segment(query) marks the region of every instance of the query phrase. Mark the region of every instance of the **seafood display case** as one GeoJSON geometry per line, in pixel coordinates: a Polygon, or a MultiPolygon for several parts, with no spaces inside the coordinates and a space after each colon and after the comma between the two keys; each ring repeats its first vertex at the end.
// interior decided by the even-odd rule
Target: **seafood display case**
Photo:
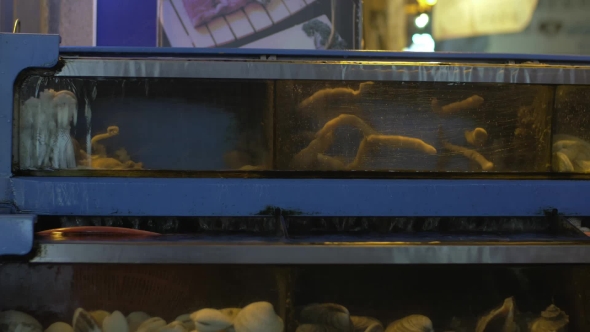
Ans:
{"type": "Polygon", "coordinates": [[[586,107],[590,94],[590,58],[575,56],[390,53],[377,52],[204,49],[59,48],[59,35],[0,34],[0,313],[0,332],[293,332],[507,332],[590,331],[590,203],[590,123],[586,107]]]}

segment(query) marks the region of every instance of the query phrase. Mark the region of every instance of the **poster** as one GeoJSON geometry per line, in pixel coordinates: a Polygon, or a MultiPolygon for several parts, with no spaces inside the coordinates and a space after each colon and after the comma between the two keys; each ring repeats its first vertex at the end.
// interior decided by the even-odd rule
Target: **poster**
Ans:
{"type": "Polygon", "coordinates": [[[263,48],[286,49],[325,49],[327,43],[330,49],[360,49],[361,41],[360,17],[361,18],[361,0],[335,0],[336,5],[332,6],[332,0],[234,0],[230,1],[214,0],[159,0],[158,7],[159,34],[158,46],[214,48],[263,48]]]}

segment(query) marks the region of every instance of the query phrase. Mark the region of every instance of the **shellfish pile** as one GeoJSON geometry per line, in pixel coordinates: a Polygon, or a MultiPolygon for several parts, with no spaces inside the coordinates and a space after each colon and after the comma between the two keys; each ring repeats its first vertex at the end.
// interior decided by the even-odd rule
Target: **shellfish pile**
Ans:
{"type": "Polygon", "coordinates": [[[462,332],[463,331],[488,332],[565,332],[569,321],[569,316],[556,306],[553,303],[538,315],[531,315],[518,312],[516,308],[514,297],[509,297],[504,300],[502,304],[479,318],[473,330],[473,326],[454,326],[452,331],[462,332]]]}
{"type": "Polygon", "coordinates": [[[65,322],[55,322],[44,330],[41,324],[33,317],[25,313],[12,310],[0,312],[0,332],[7,332],[192,332],[283,332],[284,328],[283,320],[275,313],[273,305],[267,302],[254,302],[243,308],[228,308],[219,310],[207,308],[188,314],[180,315],[170,323],[159,317],[152,317],[144,312],[133,312],[125,316],[120,311],[108,312],[103,310],[89,311],[79,308],[75,311],[71,325],[65,322]]]}
{"type": "Polygon", "coordinates": [[[422,315],[411,315],[394,321],[385,328],[383,324],[375,318],[363,316],[351,316],[348,309],[341,305],[332,303],[324,303],[322,304],[311,304],[302,309],[299,319],[299,325],[296,332],[434,332],[431,320],[427,317],[422,315]]]}
{"type": "MultiPolygon", "coordinates": [[[[11,310],[0,312],[0,332],[284,332],[284,322],[276,313],[272,304],[265,302],[254,302],[242,308],[231,308],[219,309],[205,308],[189,314],[182,314],[169,323],[159,317],[152,317],[146,313],[137,311],[124,316],[120,311],[108,312],[103,310],[89,311],[79,308],[75,311],[71,325],[65,322],[55,322],[44,330],[42,326],[34,317],[22,312],[11,310]]],[[[297,319],[298,325],[296,332],[434,332],[432,321],[427,316],[415,314],[400,318],[387,325],[372,317],[351,315],[346,307],[334,303],[308,304],[301,311],[297,319]]],[[[481,316],[475,324],[455,324],[445,331],[462,332],[565,332],[569,321],[568,315],[556,306],[552,304],[538,315],[530,316],[516,311],[514,298],[510,297],[504,300],[502,305],[481,316]]]]}

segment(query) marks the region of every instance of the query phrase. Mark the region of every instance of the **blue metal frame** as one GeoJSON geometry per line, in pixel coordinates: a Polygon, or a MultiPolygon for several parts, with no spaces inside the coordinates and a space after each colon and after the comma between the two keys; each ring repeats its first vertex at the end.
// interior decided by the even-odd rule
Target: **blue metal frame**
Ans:
{"type": "MultiPolygon", "coordinates": [[[[225,179],[73,178],[12,177],[11,166],[13,99],[13,87],[15,79],[22,70],[32,67],[51,67],[57,64],[59,37],[48,35],[22,35],[0,34],[0,199],[0,203],[12,204],[18,212],[45,215],[192,216],[244,216],[257,215],[276,207],[305,215],[408,216],[536,216],[548,209],[557,209],[566,215],[590,215],[590,207],[586,195],[590,190],[590,182],[582,181],[514,180],[345,180],[313,179],[225,179]]],[[[125,48],[63,48],[60,53],[71,55],[101,55],[118,54],[122,56],[200,55],[217,56],[277,55],[311,57],[329,56],[343,59],[348,57],[426,60],[462,59],[467,60],[505,60],[509,59],[553,61],[590,62],[590,57],[568,56],[441,54],[333,51],[321,52],[274,50],[252,50],[125,48]]]]}
{"type": "Polygon", "coordinates": [[[161,179],[139,178],[64,178],[17,177],[12,180],[15,206],[22,212],[44,215],[106,215],[129,216],[250,216],[272,212],[272,208],[278,207],[292,213],[304,215],[353,216],[540,216],[545,210],[555,209],[567,215],[590,215],[590,206],[587,195],[590,191],[590,181],[506,180],[351,180],[329,179],[183,179],[179,178],[161,179]]]}
{"type": "Polygon", "coordinates": [[[33,236],[34,224],[36,221],[36,215],[24,215],[26,214],[16,215],[12,215],[0,215],[0,256],[5,255],[26,255],[32,250],[33,244],[33,236]]]}

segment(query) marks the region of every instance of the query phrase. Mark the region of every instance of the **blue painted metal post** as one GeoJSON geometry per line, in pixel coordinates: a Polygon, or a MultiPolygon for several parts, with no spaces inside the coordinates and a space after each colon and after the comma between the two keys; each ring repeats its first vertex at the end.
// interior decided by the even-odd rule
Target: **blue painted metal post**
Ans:
{"type": "Polygon", "coordinates": [[[0,33],[0,203],[10,202],[12,198],[9,182],[12,172],[12,142],[14,99],[14,84],[19,73],[28,68],[48,68],[56,65],[59,57],[59,47],[60,37],[57,35],[9,34],[0,33]]]}
{"type": "MultiPolygon", "coordinates": [[[[13,203],[13,197],[11,185],[12,164],[14,92],[19,90],[14,88],[15,80],[22,71],[28,68],[47,68],[55,66],[58,62],[60,37],[56,35],[10,34],[0,34],[0,204],[5,206],[13,203]]],[[[0,255],[23,255],[31,251],[33,243],[33,227],[35,220],[35,215],[0,215],[0,255]]],[[[1,213],[7,213],[6,209],[0,209],[1,213]]]]}

